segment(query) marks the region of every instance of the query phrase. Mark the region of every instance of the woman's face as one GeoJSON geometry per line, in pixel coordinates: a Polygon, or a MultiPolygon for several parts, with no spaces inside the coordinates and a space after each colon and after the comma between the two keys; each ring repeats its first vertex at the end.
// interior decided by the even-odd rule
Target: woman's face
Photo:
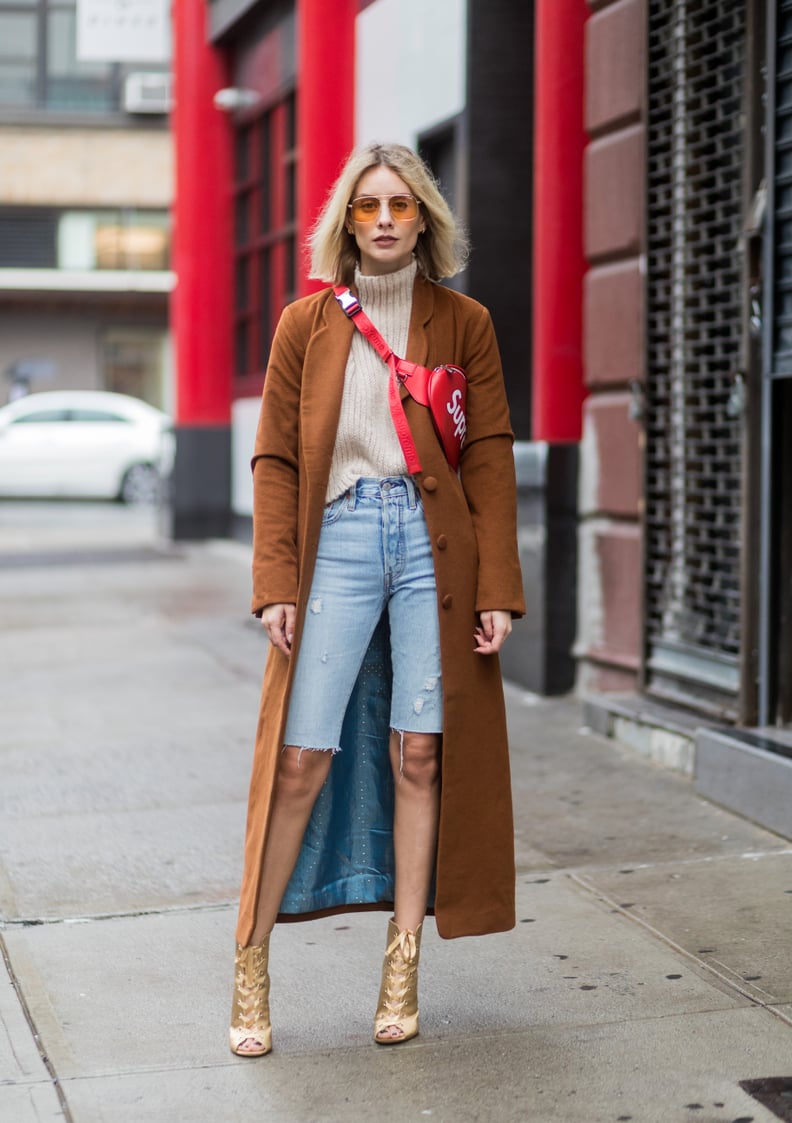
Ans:
{"type": "MultiPolygon", "coordinates": [[[[358,181],[350,201],[366,196],[377,199],[380,204],[370,221],[356,221],[352,211],[348,211],[347,229],[355,238],[360,254],[360,269],[363,274],[378,275],[394,272],[409,264],[419,235],[426,228],[419,206],[413,218],[406,219],[395,217],[391,210],[392,196],[413,196],[410,188],[391,168],[381,165],[366,171],[358,181]]],[[[404,208],[405,203],[393,202],[394,209],[404,208]]]]}

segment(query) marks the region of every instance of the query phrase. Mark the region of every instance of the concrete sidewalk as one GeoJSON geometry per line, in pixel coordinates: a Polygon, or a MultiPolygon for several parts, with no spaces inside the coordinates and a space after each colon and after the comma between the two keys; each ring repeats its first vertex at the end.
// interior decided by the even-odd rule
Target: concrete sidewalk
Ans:
{"type": "Polygon", "coordinates": [[[792,844],[697,798],[690,783],[581,728],[581,707],[572,699],[546,701],[508,689],[517,822],[518,924],[513,933],[444,943],[428,922],[422,964],[422,1036],[400,1048],[380,1049],[369,1040],[385,935],[383,914],[343,917],[277,928],[272,943],[274,1054],[261,1060],[234,1059],[226,1047],[234,926],[247,786],[265,642],[248,613],[248,550],[231,542],[171,548],[117,512],[111,540],[78,526],[55,533],[44,517],[12,528],[17,509],[0,511],[0,907],[5,966],[0,984],[0,1123],[65,1119],[80,1123],[239,1123],[260,1118],[282,1123],[530,1122],[535,1123],[762,1123],[791,1117],[792,1098],[776,1097],[773,1111],[741,1087],[740,1081],[792,1076],[792,844]]]}

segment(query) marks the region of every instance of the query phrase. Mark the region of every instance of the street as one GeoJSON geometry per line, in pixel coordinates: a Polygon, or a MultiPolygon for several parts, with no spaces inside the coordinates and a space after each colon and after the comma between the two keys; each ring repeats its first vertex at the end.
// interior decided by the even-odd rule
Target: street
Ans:
{"type": "Polygon", "coordinates": [[[157,512],[105,504],[0,504],[0,932],[6,973],[0,993],[0,1123],[64,1120],[83,1123],[221,1123],[265,1119],[280,1123],[405,1123],[424,1119],[439,1123],[763,1123],[792,1118],[790,1098],[765,1106],[739,1083],[792,1075],[792,844],[699,798],[688,781],[583,728],[576,698],[544,699],[508,687],[518,858],[518,922],[514,932],[445,943],[427,922],[421,976],[421,1036],[399,1048],[378,1048],[370,1041],[385,934],[385,914],[371,913],[277,927],[271,945],[274,1054],[256,1061],[233,1057],[227,1047],[235,915],[246,797],[266,638],[249,614],[249,548],[239,543],[171,544],[162,539],[157,512]]]}

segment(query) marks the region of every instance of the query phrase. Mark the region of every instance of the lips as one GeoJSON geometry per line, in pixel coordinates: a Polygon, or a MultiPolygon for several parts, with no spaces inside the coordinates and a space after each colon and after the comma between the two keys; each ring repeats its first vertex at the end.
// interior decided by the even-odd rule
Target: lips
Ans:
{"type": "Polygon", "coordinates": [[[384,247],[388,247],[396,243],[397,239],[393,237],[386,236],[382,236],[375,239],[374,240],[377,245],[384,247]]]}

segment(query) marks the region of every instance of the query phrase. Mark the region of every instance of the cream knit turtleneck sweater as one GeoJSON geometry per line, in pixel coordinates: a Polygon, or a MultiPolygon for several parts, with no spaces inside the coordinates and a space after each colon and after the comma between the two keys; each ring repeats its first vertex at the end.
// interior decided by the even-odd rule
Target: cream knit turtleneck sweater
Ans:
{"type": "MultiPolygon", "coordinates": [[[[361,477],[407,476],[407,467],[392,420],[388,400],[388,367],[359,330],[355,329],[347,363],[340,414],[326,497],[327,503],[345,492],[361,477]]],[[[374,276],[355,272],[355,281],[361,306],[397,356],[405,357],[415,277],[417,266],[414,259],[408,266],[394,273],[374,276]]]]}

